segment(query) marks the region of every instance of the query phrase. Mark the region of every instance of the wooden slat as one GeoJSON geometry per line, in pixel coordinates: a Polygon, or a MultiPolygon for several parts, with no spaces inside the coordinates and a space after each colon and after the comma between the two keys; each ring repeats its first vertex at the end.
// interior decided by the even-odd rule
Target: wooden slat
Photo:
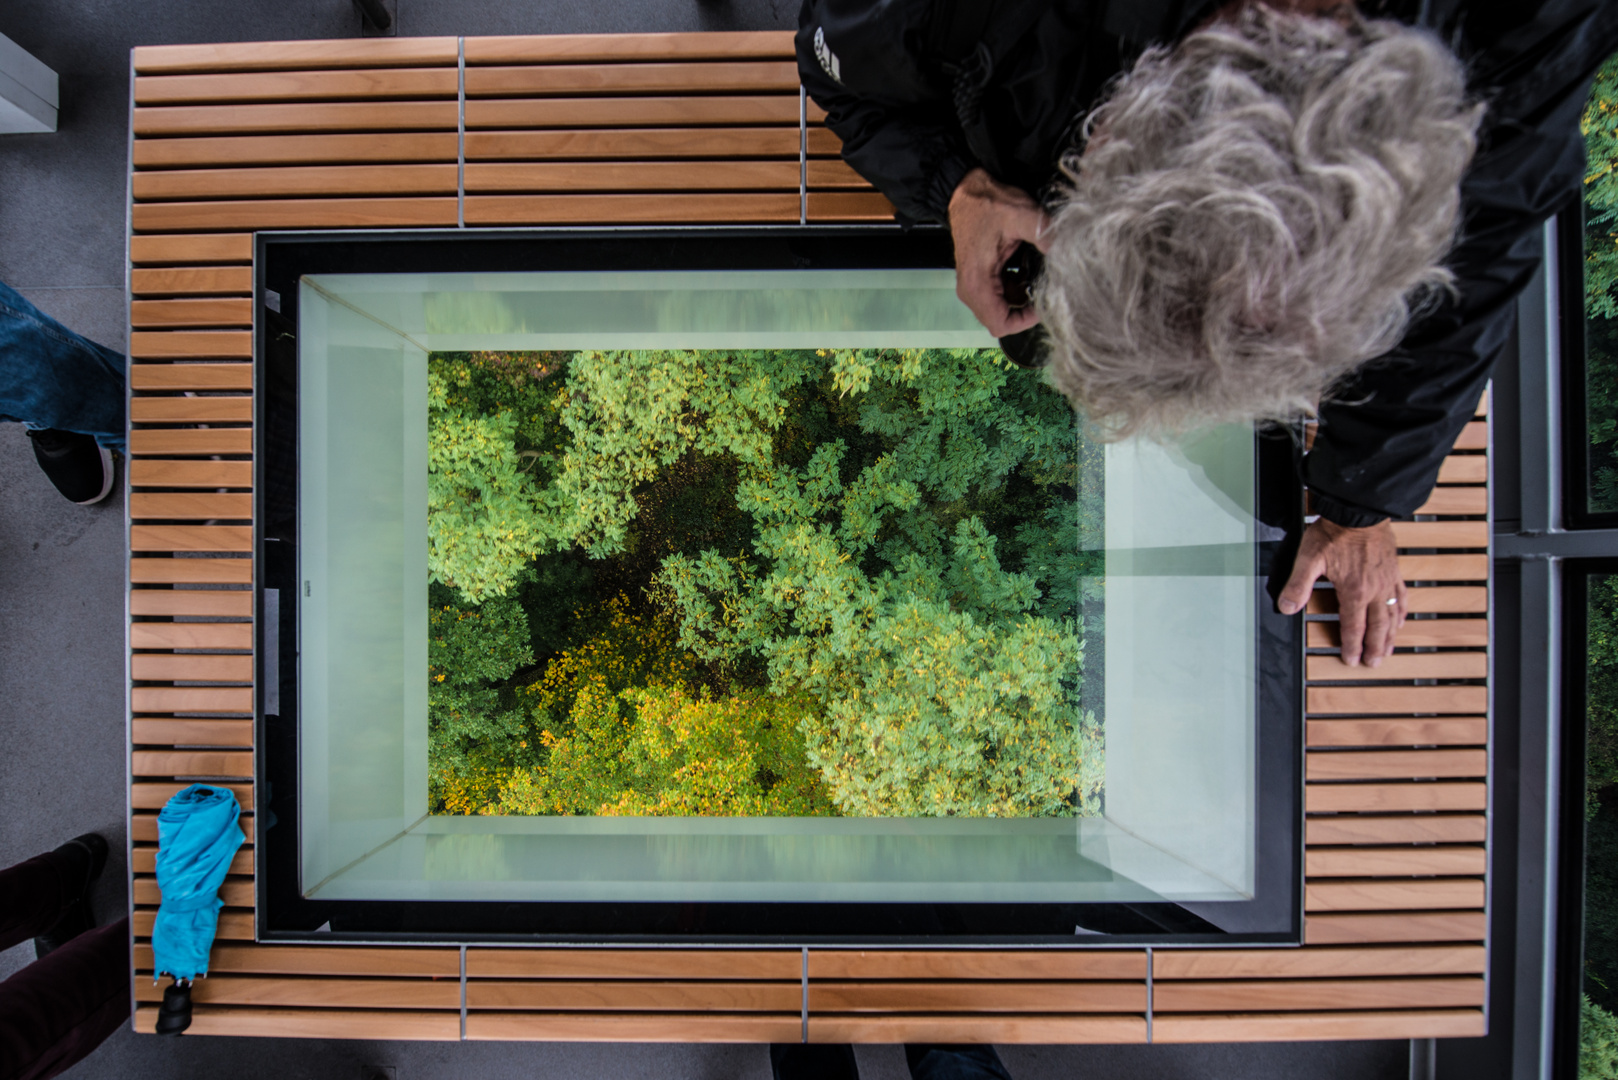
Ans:
{"type": "Polygon", "coordinates": [[[469,978],[657,979],[737,979],[766,980],[801,979],[802,953],[795,950],[743,951],[721,950],[503,949],[469,948],[467,954],[467,973],[469,978]]]}
{"type": "Polygon", "coordinates": [[[1473,717],[1309,720],[1307,724],[1307,744],[1312,747],[1459,745],[1483,745],[1487,740],[1488,723],[1486,717],[1473,717]]]}
{"type": "Polygon", "coordinates": [[[1463,487],[1441,486],[1433,490],[1425,503],[1416,510],[1417,515],[1485,515],[1488,510],[1488,490],[1484,487],[1463,487]]]}
{"type": "Polygon", "coordinates": [[[244,623],[201,623],[135,622],[130,625],[130,644],[133,649],[206,649],[247,650],[253,645],[252,626],[244,623]]]}
{"type": "Polygon", "coordinates": [[[1329,1010],[1421,1008],[1483,1006],[1485,983],[1481,976],[1327,979],[1298,979],[1268,978],[1198,982],[1164,982],[1154,988],[1154,1019],[1175,1012],[1307,1011],[1329,1010]]]}
{"type": "MultiPolygon", "coordinates": [[[[219,682],[252,682],[254,674],[253,660],[251,656],[194,654],[143,654],[132,655],[130,672],[133,679],[140,681],[196,681],[219,682]]],[[[243,593],[250,601],[252,593],[243,593]]]]}
{"type": "Polygon", "coordinates": [[[253,237],[249,232],[230,235],[161,235],[133,236],[130,241],[130,253],[132,264],[139,266],[233,263],[248,262],[253,258],[253,237]]]}
{"type": "MultiPolygon", "coordinates": [[[[316,135],[285,135],[271,139],[255,136],[232,136],[166,139],[137,139],[133,144],[133,163],[137,170],[159,168],[207,169],[224,166],[444,162],[456,162],[458,142],[454,132],[391,133],[316,135]]],[[[137,182],[152,173],[136,172],[137,182]]]]}
{"type": "Polygon", "coordinates": [[[1416,847],[1389,847],[1311,848],[1305,852],[1305,874],[1310,877],[1346,877],[1452,875],[1484,875],[1487,867],[1487,851],[1482,845],[1439,847],[1423,845],[1416,847]]]}
{"type": "Polygon", "coordinates": [[[329,68],[354,68],[444,65],[452,67],[457,63],[458,41],[456,37],[394,37],[357,40],[258,42],[156,46],[139,46],[133,50],[133,67],[138,75],[239,71],[270,71],[329,68]]]}
{"type": "Polygon", "coordinates": [[[1337,655],[1310,655],[1306,661],[1306,678],[1311,682],[1422,679],[1482,679],[1488,677],[1488,655],[1482,652],[1444,652],[1440,653],[1397,653],[1383,658],[1379,667],[1373,669],[1363,666],[1347,667],[1337,655]]]}
{"type": "Polygon", "coordinates": [[[950,1043],[1047,1044],[1137,1044],[1146,1042],[1146,1017],[1138,1015],[1032,1015],[1028,1016],[940,1015],[811,1015],[809,1019],[809,1041],[828,1043],[950,1043]]]}
{"type": "Polygon", "coordinates": [[[697,157],[715,159],[787,157],[795,163],[800,153],[800,133],[795,123],[789,127],[597,129],[533,131],[468,131],[465,150],[468,162],[499,161],[593,159],[642,160],[697,157]]]}
{"type": "Polygon", "coordinates": [[[188,423],[251,422],[253,412],[253,399],[249,396],[208,395],[183,397],[169,396],[135,396],[130,401],[130,416],[133,423],[188,423]]]}
{"type": "Polygon", "coordinates": [[[795,60],[779,60],[614,64],[560,64],[509,66],[473,66],[466,71],[465,88],[468,98],[579,96],[599,94],[629,94],[652,95],[696,93],[798,93],[799,77],[795,60]]]}
{"type": "Polygon", "coordinates": [[[1487,773],[1487,752],[1481,749],[1452,749],[1448,750],[1340,750],[1312,751],[1306,755],[1306,779],[1311,780],[1337,780],[1484,777],[1487,773]]]}
{"type": "Polygon", "coordinates": [[[1488,1031],[1481,1009],[1461,1010],[1431,1010],[1308,1013],[1298,1014],[1234,1014],[1166,1016],[1154,1022],[1154,1043],[1205,1043],[1245,1041],[1303,1041],[1324,1040],[1481,1037],[1488,1031]]]}
{"type": "MultiPolygon", "coordinates": [[[[254,882],[250,879],[228,878],[219,886],[218,895],[227,906],[242,907],[252,907],[254,902],[254,882]]],[[[162,900],[161,891],[155,878],[138,876],[132,881],[132,902],[141,905],[160,905],[162,900]]],[[[154,1000],[161,1000],[162,990],[159,986],[154,1000]]],[[[213,979],[204,980],[212,984],[213,979]]]]}
{"type": "Polygon", "coordinates": [[[129,305],[129,325],[143,329],[168,327],[252,327],[252,301],[242,296],[210,296],[204,300],[137,300],[129,305]]]}
{"type": "Polygon", "coordinates": [[[468,37],[464,39],[465,59],[468,66],[537,63],[571,63],[631,61],[789,59],[795,56],[791,31],[774,32],[702,32],[670,33],[468,37]]]}
{"type": "MultiPolygon", "coordinates": [[[[196,1004],[214,1004],[297,1007],[387,1009],[398,1008],[455,1010],[458,1025],[460,990],[458,981],[402,978],[378,979],[351,977],[315,980],[307,978],[228,974],[210,972],[208,978],[195,981],[192,997],[196,1004]]],[[[164,987],[143,979],[135,981],[136,1002],[161,1002],[164,987]]]]}
{"type": "Polygon", "coordinates": [[[808,989],[810,1015],[821,1013],[877,1012],[1034,1013],[1114,1013],[1122,1011],[1145,1011],[1147,1000],[1145,983],[1089,981],[1057,982],[926,982],[810,981],[808,989]]]}
{"type": "Polygon", "coordinates": [[[1330,784],[1310,783],[1305,786],[1305,807],[1307,812],[1373,812],[1397,810],[1426,810],[1441,811],[1484,810],[1487,804],[1486,784],[1479,782],[1440,782],[1330,784]]]}
{"type": "MultiPolygon", "coordinates": [[[[156,846],[137,847],[132,849],[130,868],[133,874],[156,874],[156,846]]],[[[255,867],[254,848],[245,845],[233,856],[228,873],[235,875],[252,875],[255,867]]],[[[135,959],[137,968],[151,969],[153,965],[149,946],[137,946],[135,959]],[[141,949],[145,949],[145,962],[142,964],[141,949]]],[[[219,970],[217,965],[221,955],[217,952],[210,954],[210,970],[219,970]]],[[[324,973],[317,967],[309,969],[308,974],[319,974],[324,973]]],[[[155,825],[151,840],[156,843],[155,825]]],[[[155,823],[157,817],[151,816],[150,820],[155,823]]]]}
{"type": "Polygon", "coordinates": [[[131,486],[139,487],[194,488],[251,488],[253,463],[246,461],[133,460],[128,465],[131,486]]]}
{"type": "Polygon", "coordinates": [[[252,561],[243,559],[193,558],[174,559],[136,558],[130,562],[130,582],[137,584],[156,584],[197,583],[212,584],[235,583],[252,583],[252,561]]]}
{"type": "Polygon", "coordinates": [[[136,137],[194,135],[257,134],[402,131],[455,131],[459,112],[455,101],[413,101],[409,102],[360,102],[305,104],[275,104],[139,108],[134,111],[133,126],[136,137]]]}
{"type": "MultiPolygon", "coordinates": [[[[1484,646],[1489,643],[1488,622],[1484,619],[1449,618],[1410,620],[1398,631],[1397,647],[1453,647],[1484,646]]],[[[1306,624],[1306,643],[1310,648],[1339,646],[1338,625],[1335,621],[1311,620],[1306,624]]]]}
{"type": "Polygon", "coordinates": [[[1391,524],[1399,548],[1486,548],[1489,540],[1489,524],[1485,521],[1457,520],[1438,521],[1395,521],[1391,524]]]}
{"type": "MultiPolygon", "coordinates": [[[[222,909],[218,919],[216,938],[220,940],[252,940],[254,936],[254,916],[252,910],[230,909],[222,909]]],[[[131,917],[133,935],[137,938],[150,938],[157,909],[147,907],[134,910],[131,917]]]]}
{"type": "Polygon", "coordinates": [[[1453,446],[1454,450],[1486,450],[1488,446],[1488,421],[1474,420],[1465,425],[1453,446]]]}
{"type": "Polygon", "coordinates": [[[283,200],[228,200],[212,202],[138,203],[131,210],[131,221],[136,230],[326,228],[376,228],[400,226],[452,226],[456,224],[456,198],[426,197],[391,197],[283,200]]]}
{"type": "Polygon", "coordinates": [[[247,526],[134,525],[131,529],[131,551],[156,551],[247,552],[252,550],[252,528],[247,526]]]}
{"type": "Polygon", "coordinates": [[[251,327],[253,319],[253,304],[250,298],[182,298],[158,300],[135,300],[130,305],[132,326],[140,328],[216,327],[251,327]]]}
{"type": "Polygon", "coordinates": [[[861,951],[810,949],[807,973],[810,979],[959,979],[1112,980],[1145,979],[1147,958],[1142,950],[1014,951],[1010,952],[882,950],[861,951]]]}
{"type": "Polygon", "coordinates": [[[135,718],[132,722],[132,742],[137,745],[159,745],[197,747],[251,747],[253,743],[252,720],[204,719],[169,719],[135,718]]]}
{"type": "MultiPolygon", "coordinates": [[[[252,333],[247,331],[137,331],[130,334],[130,355],[137,359],[252,358],[252,333]]],[[[154,385],[149,387],[135,386],[136,389],[166,389],[171,387],[154,385]]],[[[172,388],[191,389],[189,385],[172,388]]],[[[221,388],[235,389],[240,387],[230,386],[221,388]]]]}
{"type": "Polygon", "coordinates": [[[697,1012],[787,1012],[801,1008],[802,990],[800,982],[654,981],[478,980],[467,984],[467,1009],[507,1010],[697,1012]]]}
{"type": "Polygon", "coordinates": [[[1446,458],[1441,465],[1438,477],[1439,484],[1454,483],[1485,483],[1488,479],[1488,458],[1481,455],[1452,455],[1446,458]]]}
{"type": "Polygon", "coordinates": [[[1309,686],[1306,692],[1306,709],[1311,716],[1319,714],[1391,714],[1414,713],[1439,714],[1475,714],[1488,709],[1489,694],[1487,686],[1309,686]]]}
{"type": "MultiPolygon", "coordinates": [[[[136,810],[161,810],[170,798],[188,785],[183,783],[142,781],[131,784],[131,807],[136,810]]],[[[215,785],[231,791],[244,811],[250,811],[254,805],[254,792],[252,783],[227,783],[215,785]]]]}
{"type": "Polygon", "coordinates": [[[1305,920],[1305,944],[1310,945],[1466,941],[1483,941],[1486,931],[1486,914],[1482,911],[1458,911],[1454,912],[1402,912],[1391,914],[1311,914],[1305,920]]]}
{"type": "Polygon", "coordinates": [[[137,519],[251,519],[253,511],[251,494],[133,492],[129,497],[130,517],[137,519]]]}
{"type": "Polygon", "coordinates": [[[876,191],[852,193],[846,192],[811,192],[807,196],[807,215],[809,221],[889,222],[894,219],[896,210],[885,196],[876,191]]]}
{"type": "Polygon", "coordinates": [[[1406,555],[1399,556],[1399,570],[1404,581],[1439,581],[1486,580],[1489,576],[1489,558],[1485,554],[1406,555]]]}
{"type": "Polygon", "coordinates": [[[795,92],[791,94],[708,97],[684,96],[610,97],[575,97],[532,100],[518,99],[468,100],[465,109],[466,129],[558,128],[621,127],[635,128],[681,126],[791,124],[795,130],[799,119],[799,98],[795,92]]]}
{"type": "MultiPolygon", "coordinates": [[[[453,980],[458,993],[459,955],[456,949],[412,947],[371,947],[220,944],[210,952],[210,975],[229,973],[347,976],[427,977],[453,980]]],[[[149,971],[153,963],[150,946],[138,944],[135,948],[135,967],[149,971]]]]}
{"type": "Polygon", "coordinates": [[[238,363],[175,363],[171,364],[137,363],[130,367],[130,385],[136,391],[199,390],[252,390],[253,365],[238,363]]]}
{"type": "Polygon", "coordinates": [[[132,753],[132,773],[137,776],[162,777],[170,776],[251,777],[253,773],[253,754],[245,752],[200,750],[192,751],[151,751],[139,750],[132,753]]]}
{"type": "Polygon", "coordinates": [[[1344,844],[1437,843],[1483,842],[1488,836],[1487,820],[1482,814],[1421,814],[1423,815],[1313,817],[1305,821],[1305,838],[1308,845],[1344,844]]]}
{"type": "MultiPolygon", "coordinates": [[[[343,1039],[375,1039],[457,1041],[460,1037],[459,1011],[412,1011],[373,1009],[238,1007],[215,1005],[196,1007],[187,1034],[193,1037],[211,1035],[343,1039]]],[[[159,1007],[145,1004],[135,1010],[135,1031],[147,1033],[154,1032],[159,1007]]]]}
{"type": "Polygon", "coordinates": [[[214,266],[210,267],[170,267],[133,269],[130,275],[132,295],[139,297],[149,297],[195,295],[250,295],[253,287],[252,267],[214,266]]]}
{"type": "Polygon", "coordinates": [[[134,86],[134,100],[136,107],[314,101],[323,102],[363,100],[456,98],[458,91],[458,73],[450,67],[423,67],[415,68],[382,68],[137,76],[134,86]]]}
{"type": "Polygon", "coordinates": [[[129,614],[139,616],[200,616],[250,618],[253,613],[253,592],[245,590],[208,590],[136,589],[131,591],[129,601],[129,614]]]}
{"type": "MultiPolygon", "coordinates": [[[[253,709],[253,692],[251,688],[226,687],[134,687],[131,692],[133,710],[138,713],[251,713],[253,709]]],[[[201,770],[186,771],[183,775],[250,775],[250,767],[248,772],[239,773],[201,770]]],[[[148,771],[146,775],[179,775],[171,770],[148,771]]]]}
{"type": "Polygon", "coordinates": [[[1154,979],[1302,978],[1340,976],[1439,975],[1482,974],[1488,954],[1481,945],[1448,945],[1409,948],[1381,947],[1328,947],[1288,950],[1159,950],[1154,953],[1154,979]]]}
{"type": "Polygon", "coordinates": [[[797,1042],[801,1037],[801,1014],[721,1014],[707,1013],[683,1014],[495,1012],[469,1012],[466,1018],[467,1040],[583,1042],[797,1042]]]}
{"type": "Polygon", "coordinates": [[[197,455],[250,454],[253,448],[253,430],[247,427],[222,428],[216,427],[203,429],[136,429],[129,433],[128,448],[130,455],[158,456],[163,455],[197,455]]]}
{"type": "Polygon", "coordinates": [[[1484,880],[1471,878],[1438,879],[1311,881],[1305,887],[1305,912],[1445,909],[1482,908],[1485,902],[1484,880]]]}
{"type": "Polygon", "coordinates": [[[457,166],[453,164],[395,164],[387,165],[339,165],[181,170],[136,173],[131,184],[136,200],[234,199],[261,199],[280,196],[326,197],[340,195],[384,195],[453,194],[457,191],[457,166]]]}
{"type": "MultiPolygon", "coordinates": [[[[1470,613],[1487,611],[1487,588],[1480,586],[1465,586],[1429,587],[1407,589],[1406,611],[1425,613],[1470,613]]],[[[1335,614],[1339,611],[1335,588],[1317,588],[1311,595],[1307,608],[1309,614],[1335,614]]]]}
{"type": "Polygon", "coordinates": [[[516,163],[468,164],[465,169],[466,192],[610,192],[726,190],[730,191],[791,190],[795,198],[801,180],[798,161],[648,162],[626,163],[516,163]]]}
{"type": "Polygon", "coordinates": [[[840,159],[829,160],[809,160],[805,162],[805,180],[810,193],[830,189],[857,189],[871,191],[871,184],[856,172],[845,162],[840,159]]]}
{"type": "Polygon", "coordinates": [[[665,196],[624,194],[506,196],[466,196],[464,220],[469,225],[520,224],[797,222],[800,212],[799,196],[796,191],[789,194],[692,194],[672,200],[665,196]]]}

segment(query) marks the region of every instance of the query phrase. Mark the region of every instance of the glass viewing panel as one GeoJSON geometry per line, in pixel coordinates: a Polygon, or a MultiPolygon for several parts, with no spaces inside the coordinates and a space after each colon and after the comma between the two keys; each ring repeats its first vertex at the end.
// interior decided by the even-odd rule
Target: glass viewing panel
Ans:
{"type": "Polygon", "coordinates": [[[1255,877],[1255,440],[1247,429],[1216,429],[1176,447],[1085,440],[1065,402],[1034,373],[1010,368],[955,294],[950,270],[311,274],[298,290],[299,808],[301,895],[318,900],[693,901],[1056,903],[1235,900],[1252,896],[1255,877]]]}

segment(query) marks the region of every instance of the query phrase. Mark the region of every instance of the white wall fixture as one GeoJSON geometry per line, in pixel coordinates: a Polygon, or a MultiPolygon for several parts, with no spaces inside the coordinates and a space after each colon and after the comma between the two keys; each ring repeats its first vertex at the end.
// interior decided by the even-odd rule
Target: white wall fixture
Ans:
{"type": "Polygon", "coordinates": [[[57,74],[6,36],[0,33],[0,134],[56,132],[59,98],[57,74]]]}

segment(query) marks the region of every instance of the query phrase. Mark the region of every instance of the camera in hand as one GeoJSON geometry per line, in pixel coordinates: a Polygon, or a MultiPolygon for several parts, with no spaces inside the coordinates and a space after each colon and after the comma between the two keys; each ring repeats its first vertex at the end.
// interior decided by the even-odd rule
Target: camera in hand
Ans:
{"type": "Polygon", "coordinates": [[[1022,242],[999,271],[1003,296],[1008,306],[1014,310],[1025,308],[1032,302],[1032,290],[1036,279],[1043,268],[1043,259],[1039,250],[1030,243],[1022,242]]]}
{"type": "MultiPolygon", "coordinates": [[[[1034,283],[1043,268],[1042,254],[1032,245],[1023,241],[1000,270],[1000,280],[1004,299],[1012,310],[1021,310],[1031,304],[1034,283]]],[[[1012,362],[1025,369],[1042,367],[1046,359],[1046,344],[1043,328],[1036,325],[1028,329],[999,339],[1000,348],[1012,362]]]]}

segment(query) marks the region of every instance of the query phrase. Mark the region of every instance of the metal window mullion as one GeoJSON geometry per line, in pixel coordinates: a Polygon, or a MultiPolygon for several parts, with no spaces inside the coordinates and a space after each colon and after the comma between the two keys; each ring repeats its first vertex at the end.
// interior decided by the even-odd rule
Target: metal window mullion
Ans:
{"type": "MultiPolygon", "coordinates": [[[[466,94],[465,37],[458,37],[458,111],[457,134],[457,226],[465,228],[465,134],[466,94]]],[[[463,1038],[464,1036],[464,1011],[463,1013],[463,1038]]]]}
{"type": "Polygon", "coordinates": [[[807,225],[807,133],[806,90],[800,83],[799,119],[800,132],[800,225],[807,225]]]}

